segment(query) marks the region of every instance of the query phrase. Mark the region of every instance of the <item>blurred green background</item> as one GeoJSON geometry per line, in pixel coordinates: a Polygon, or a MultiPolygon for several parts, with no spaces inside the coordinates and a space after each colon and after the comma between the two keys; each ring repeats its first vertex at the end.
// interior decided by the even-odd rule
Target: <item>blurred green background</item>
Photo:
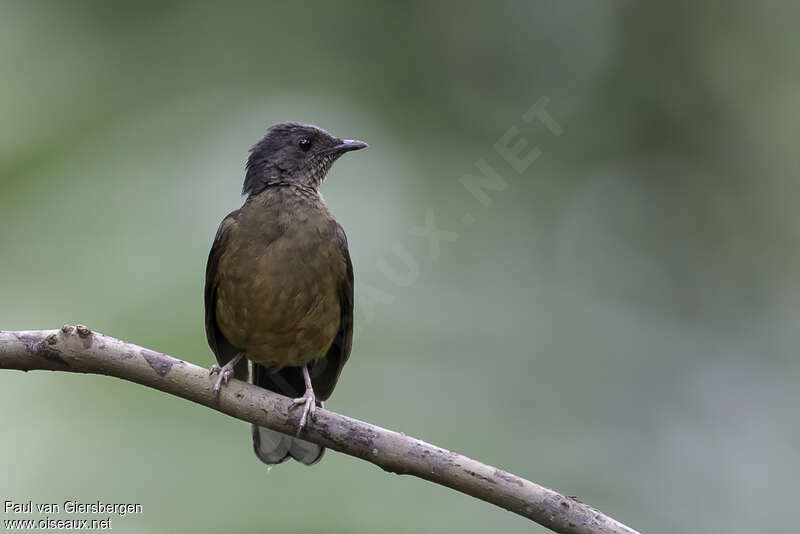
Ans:
{"type": "MultiPolygon", "coordinates": [[[[206,257],[219,221],[238,205],[246,151],[272,122],[297,119],[370,143],[370,148],[338,161],[322,191],[349,236],[357,284],[357,330],[353,354],[328,408],[436,443],[570,494],[645,532],[798,532],[793,510],[800,470],[799,255],[798,113],[800,106],[797,3],[725,2],[713,7],[683,0],[667,3],[608,2],[362,3],[37,2],[5,1],[0,4],[0,255],[0,329],[40,329],[75,323],[206,366],[214,360],[204,338],[202,293],[206,257]],[[483,157],[507,182],[484,207],[458,181],[483,157]],[[512,126],[542,155],[519,175],[492,146],[512,126]],[[434,259],[425,239],[413,234],[429,211],[450,236],[434,259]],[[563,133],[556,137],[540,122],[525,122],[521,115],[543,97],[563,133]]],[[[313,469],[288,463],[267,471],[252,455],[248,424],[139,386],[106,377],[0,372],[0,498],[52,503],[73,499],[142,503],[144,514],[112,520],[114,532],[544,532],[525,519],[424,481],[386,474],[373,466],[333,452],[313,469]]]]}

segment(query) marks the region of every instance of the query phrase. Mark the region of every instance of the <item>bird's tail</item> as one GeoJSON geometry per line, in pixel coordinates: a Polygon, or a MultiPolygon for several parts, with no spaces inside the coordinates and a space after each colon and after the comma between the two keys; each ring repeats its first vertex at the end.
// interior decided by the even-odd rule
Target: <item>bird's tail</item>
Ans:
{"type": "MultiPolygon", "coordinates": [[[[306,465],[311,465],[319,461],[324,454],[325,448],[319,445],[263,427],[252,425],[253,445],[256,456],[263,462],[268,465],[278,464],[292,458],[306,465]]],[[[300,397],[305,388],[301,368],[293,367],[287,367],[278,372],[273,372],[260,365],[253,363],[253,384],[292,398],[300,397]]]]}

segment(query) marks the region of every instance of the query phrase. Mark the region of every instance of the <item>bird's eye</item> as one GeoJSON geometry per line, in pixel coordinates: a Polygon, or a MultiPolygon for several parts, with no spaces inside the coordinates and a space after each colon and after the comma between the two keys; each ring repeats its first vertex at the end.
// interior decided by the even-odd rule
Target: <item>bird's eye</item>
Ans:
{"type": "Polygon", "coordinates": [[[310,148],[312,143],[310,142],[312,141],[307,138],[301,138],[299,141],[299,147],[304,151],[308,151],[310,148]]]}

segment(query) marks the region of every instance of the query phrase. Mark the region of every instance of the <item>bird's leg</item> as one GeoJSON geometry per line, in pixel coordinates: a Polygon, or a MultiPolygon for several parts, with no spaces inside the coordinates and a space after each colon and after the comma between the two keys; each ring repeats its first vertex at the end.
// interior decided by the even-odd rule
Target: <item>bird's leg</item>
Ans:
{"type": "Polygon", "coordinates": [[[303,366],[303,373],[306,389],[304,395],[301,397],[293,399],[292,407],[302,404],[304,405],[303,410],[298,429],[298,434],[302,431],[309,415],[313,416],[316,406],[316,400],[311,381],[310,375],[307,366],[303,366]]]}
{"type": "Polygon", "coordinates": [[[223,366],[221,367],[216,364],[212,365],[209,371],[209,376],[218,373],[219,375],[213,387],[213,392],[215,396],[218,395],[222,384],[226,384],[230,378],[234,373],[234,366],[243,358],[244,354],[240,352],[223,366]]]}

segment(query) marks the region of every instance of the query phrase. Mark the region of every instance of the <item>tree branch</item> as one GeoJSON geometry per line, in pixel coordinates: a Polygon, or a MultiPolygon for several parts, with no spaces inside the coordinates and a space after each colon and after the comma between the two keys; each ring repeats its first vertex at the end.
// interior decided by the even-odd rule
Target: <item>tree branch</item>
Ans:
{"type": "MultiPolygon", "coordinates": [[[[578,501],[514,475],[408,436],[319,408],[300,435],[304,439],[367,461],[391,472],[416,476],[483,500],[528,518],[559,533],[580,534],[638,534],[634,530],[578,501]]],[[[108,375],[140,384],[189,400],[242,420],[292,435],[296,434],[299,410],[288,412],[291,403],[288,398],[233,378],[217,397],[213,397],[208,369],[89,330],[85,326],[65,326],[58,330],[30,331],[0,331],[0,369],[64,371],[108,375]]]]}

